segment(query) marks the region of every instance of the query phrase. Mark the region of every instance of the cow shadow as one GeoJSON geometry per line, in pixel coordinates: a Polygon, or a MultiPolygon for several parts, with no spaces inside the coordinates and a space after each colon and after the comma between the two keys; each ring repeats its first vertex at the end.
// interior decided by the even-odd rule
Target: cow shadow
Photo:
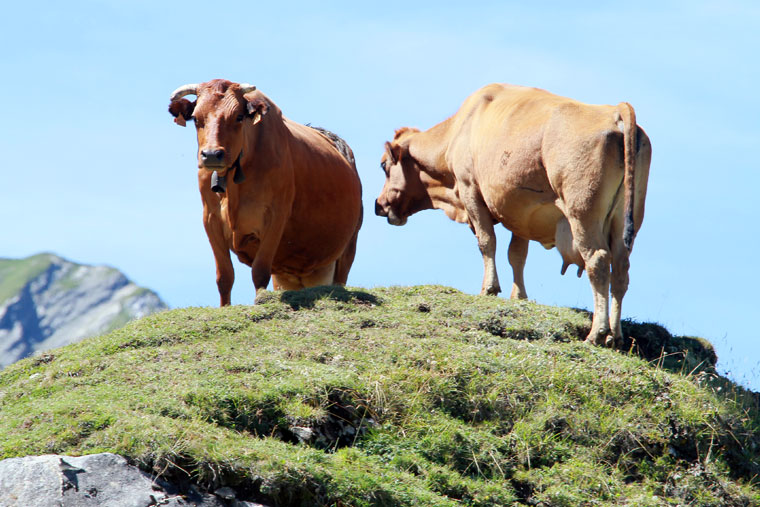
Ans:
{"type": "MultiPolygon", "coordinates": [[[[620,352],[633,354],[660,368],[674,373],[689,374],[695,374],[701,372],[715,372],[717,357],[715,350],[708,340],[697,337],[672,335],[666,328],[659,324],[637,322],[630,319],[623,319],[621,323],[624,337],[620,352]]],[[[588,325],[577,330],[578,335],[581,340],[590,332],[591,326],[592,312],[585,309],[570,308],[588,319],[588,325]]]]}
{"type": "Polygon", "coordinates": [[[321,300],[327,299],[338,302],[364,306],[378,306],[382,304],[382,300],[373,294],[364,291],[347,289],[341,286],[319,286],[292,291],[285,291],[280,295],[280,300],[290,306],[293,310],[308,309],[314,308],[316,303],[321,300]]]}

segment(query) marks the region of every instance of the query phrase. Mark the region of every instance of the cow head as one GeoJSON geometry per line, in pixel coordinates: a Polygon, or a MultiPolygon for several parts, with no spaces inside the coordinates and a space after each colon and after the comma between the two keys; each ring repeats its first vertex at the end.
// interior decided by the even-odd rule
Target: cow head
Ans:
{"type": "Polygon", "coordinates": [[[224,177],[228,169],[239,164],[244,144],[244,132],[246,124],[256,125],[268,111],[270,103],[261,95],[246,99],[245,94],[255,91],[256,87],[248,84],[239,84],[224,80],[213,80],[206,83],[185,85],[175,90],[171,97],[169,111],[175,118],[175,123],[184,126],[189,119],[195,122],[198,144],[198,167],[217,172],[220,177],[224,177]],[[183,97],[194,94],[197,98],[193,103],[183,97]]]}
{"type": "Polygon", "coordinates": [[[419,133],[417,129],[404,128],[397,131],[393,141],[385,143],[385,150],[381,159],[381,167],[385,174],[385,184],[375,204],[375,213],[379,216],[387,217],[388,223],[400,226],[405,224],[409,216],[421,210],[431,208],[432,204],[425,182],[427,178],[417,161],[409,154],[409,144],[414,134],[419,133]]]}

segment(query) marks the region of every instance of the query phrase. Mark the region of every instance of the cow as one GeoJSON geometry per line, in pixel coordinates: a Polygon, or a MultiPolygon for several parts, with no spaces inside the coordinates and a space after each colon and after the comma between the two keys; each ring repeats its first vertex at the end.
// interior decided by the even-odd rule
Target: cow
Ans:
{"type": "Polygon", "coordinates": [[[345,285],[355,255],[358,232],[362,223],[361,185],[351,149],[342,139],[326,130],[302,125],[286,118],[276,104],[254,86],[216,79],[205,83],[183,85],[172,93],[169,109],[177,124],[183,126],[190,120],[194,121],[197,133],[198,182],[203,206],[203,221],[216,263],[216,280],[222,306],[229,305],[234,273],[230,252],[234,252],[240,261],[252,268],[252,279],[257,294],[268,286],[270,279],[275,290],[292,290],[321,285],[345,285]],[[194,102],[183,97],[196,95],[194,102]]]}
{"type": "Polygon", "coordinates": [[[451,220],[468,224],[476,236],[485,266],[481,294],[496,294],[501,291],[495,265],[496,241],[493,224],[500,223],[513,232],[507,255],[513,270],[512,298],[528,298],[522,275],[531,239],[549,249],[556,246],[563,259],[562,274],[570,264],[578,265],[578,275],[587,270],[594,298],[593,321],[586,341],[596,345],[621,346],[621,304],[628,287],[629,256],[635,236],[642,224],[652,147],[646,134],[637,124],[633,107],[624,101],[616,106],[586,104],[535,88],[504,84],[489,84],[468,97],[455,115],[425,131],[406,127],[397,130],[392,142],[386,142],[381,161],[386,183],[375,203],[376,213],[393,225],[404,225],[410,215],[425,209],[442,209],[451,220]]]}

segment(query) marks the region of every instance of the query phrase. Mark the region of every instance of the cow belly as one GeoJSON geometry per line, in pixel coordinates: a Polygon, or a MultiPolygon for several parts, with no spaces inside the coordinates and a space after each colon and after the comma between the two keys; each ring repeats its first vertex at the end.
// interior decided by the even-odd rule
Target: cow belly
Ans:
{"type": "Polygon", "coordinates": [[[562,217],[562,213],[553,203],[554,196],[546,192],[537,192],[530,190],[518,190],[504,194],[498,199],[487,202],[494,218],[515,234],[526,239],[537,241],[549,248],[554,245],[556,224],[562,217]]]}
{"type": "Polygon", "coordinates": [[[341,256],[356,229],[359,217],[360,204],[337,198],[331,203],[317,203],[308,209],[294,208],[285,230],[272,268],[305,273],[321,268],[341,256]],[[357,211],[352,213],[352,209],[357,211]]]}
{"type": "Polygon", "coordinates": [[[347,235],[333,236],[327,233],[314,236],[310,234],[295,238],[289,235],[283,237],[274,260],[272,268],[274,272],[300,276],[306,275],[335,261],[342,253],[348,241],[347,235]]]}

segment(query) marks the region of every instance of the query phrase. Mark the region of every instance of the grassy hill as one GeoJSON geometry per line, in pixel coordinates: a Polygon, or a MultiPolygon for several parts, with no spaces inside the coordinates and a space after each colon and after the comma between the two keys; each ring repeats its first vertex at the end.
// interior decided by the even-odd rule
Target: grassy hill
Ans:
{"type": "Polygon", "coordinates": [[[78,454],[111,451],[165,477],[213,488],[228,485],[238,490],[238,497],[275,505],[432,505],[532,505],[555,506],[600,505],[760,505],[760,415],[756,396],[715,375],[713,350],[705,340],[670,336],[662,326],[625,322],[625,330],[635,338],[627,353],[591,347],[579,341],[591,325],[586,312],[490,297],[471,296],[441,286],[362,290],[319,288],[298,292],[265,293],[257,306],[181,309],[149,316],[115,332],[14,364],[0,373],[0,458],[47,453],[78,454]]]}

